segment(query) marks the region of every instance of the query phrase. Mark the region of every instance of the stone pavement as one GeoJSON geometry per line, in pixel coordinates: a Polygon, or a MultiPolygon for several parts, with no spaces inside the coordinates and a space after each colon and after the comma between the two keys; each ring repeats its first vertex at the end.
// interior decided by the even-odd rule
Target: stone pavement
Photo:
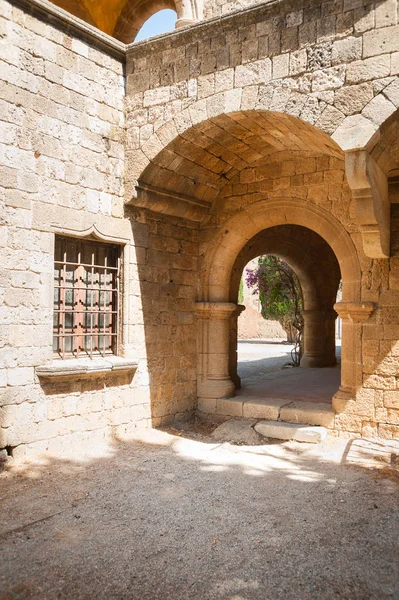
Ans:
{"type": "Polygon", "coordinates": [[[1,526],[0,599],[75,600],[279,600],[378,600],[399,598],[399,546],[398,473],[394,456],[399,455],[398,444],[330,439],[317,446],[290,442],[243,446],[217,442],[204,431],[143,432],[134,442],[124,443],[115,439],[112,447],[96,456],[42,461],[13,468],[0,476],[1,526]]]}
{"type": "MultiPolygon", "coordinates": [[[[276,340],[265,340],[266,344],[259,340],[259,343],[240,341],[238,347],[239,374],[241,378],[242,388],[237,395],[286,398],[294,400],[305,400],[309,402],[325,402],[331,404],[332,397],[339,387],[340,381],[340,367],[326,368],[292,368],[282,369],[284,364],[291,362],[291,357],[290,353],[293,346],[281,343],[276,340]]],[[[338,347],[338,356],[341,348],[338,347]]]]}

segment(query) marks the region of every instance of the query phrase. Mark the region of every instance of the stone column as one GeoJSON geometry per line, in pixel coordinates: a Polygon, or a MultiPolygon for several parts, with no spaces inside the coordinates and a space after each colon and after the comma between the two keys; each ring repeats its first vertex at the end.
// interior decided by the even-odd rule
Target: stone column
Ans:
{"type": "Polygon", "coordinates": [[[240,314],[247,308],[243,305],[237,305],[235,310],[232,314],[230,318],[230,325],[229,348],[229,370],[231,379],[235,385],[236,389],[240,389],[241,385],[241,379],[238,375],[238,358],[237,354],[238,332],[238,318],[240,314]]]}
{"type": "Polygon", "coordinates": [[[356,398],[356,390],[362,385],[362,363],[361,340],[361,333],[362,323],[368,320],[374,309],[374,304],[371,302],[358,303],[344,302],[340,302],[334,305],[334,308],[342,320],[342,337],[341,360],[341,384],[339,389],[333,398],[333,407],[335,411],[339,413],[343,411],[346,403],[356,398]]]}
{"type": "Polygon", "coordinates": [[[232,397],[235,393],[235,383],[230,379],[229,367],[230,349],[229,345],[230,333],[230,318],[237,309],[237,305],[233,303],[211,302],[197,302],[196,307],[198,322],[198,362],[197,383],[198,397],[214,399],[232,397]]]}
{"type": "Polygon", "coordinates": [[[336,365],[335,346],[335,320],[337,315],[334,310],[321,310],[315,309],[313,310],[302,310],[302,314],[304,321],[303,343],[304,351],[300,364],[301,367],[324,367],[336,365]]]}
{"type": "Polygon", "coordinates": [[[178,18],[175,25],[176,29],[181,27],[190,25],[197,22],[197,21],[193,13],[193,9],[192,0],[176,0],[175,5],[176,3],[176,10],[178,18]]]}

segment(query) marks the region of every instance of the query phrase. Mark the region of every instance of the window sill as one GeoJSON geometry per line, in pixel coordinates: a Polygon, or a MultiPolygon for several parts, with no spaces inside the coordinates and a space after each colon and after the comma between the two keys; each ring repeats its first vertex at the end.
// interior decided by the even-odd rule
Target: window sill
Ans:
{"type": "Polygon", "coordinates": [[[58,360],[54,360],[51,364],[43,366],[36,367],[35,372],[38,377],[42,379],[69,378],[80,376],[88,376],[100,374],[104,374],[124,372],[135,372],[139,363],[135,360],[115,356],[111,356],[106,358],[84,359],[58,360]]]}

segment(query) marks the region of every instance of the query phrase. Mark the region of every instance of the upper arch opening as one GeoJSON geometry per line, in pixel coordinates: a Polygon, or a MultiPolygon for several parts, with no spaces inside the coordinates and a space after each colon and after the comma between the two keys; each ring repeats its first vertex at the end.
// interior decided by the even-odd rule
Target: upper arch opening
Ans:
{"type": "Polygon", "coordinates": [[[151,37],[165,33],[174,29],[176,24],[177,16],[176,12],[170,9],[163,9],[154,14],[143,24],[134,40],[136,42],[147,39],[151,37]]]}

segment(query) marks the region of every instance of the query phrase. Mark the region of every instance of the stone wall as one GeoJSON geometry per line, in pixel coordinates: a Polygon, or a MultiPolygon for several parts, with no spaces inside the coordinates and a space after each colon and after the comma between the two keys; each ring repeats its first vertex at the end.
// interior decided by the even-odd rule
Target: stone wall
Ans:
{"type": "Polygon", "coordinates": [[[138,267],[135,277],[136,294],[132,300],[133,305],[131,315],[133,339],[145,339],[145,344],[150,385],[152,425],[156,426],[177,419],[185,419],[192,416],[196,405],[196,366],[197,362],[195,308],[198,274],[198,241],[199,233],[197,224],[135,209],[128,213],[133,222],[133,236],[136,244],[140,244],[138,267]]]}
{"type": "Polygon", "coordinates": [[[122,63],[80,39],[44,22],[5,1],[1,3],[1,57],[3,61],[0,74],[0,150],[1,252],[0,447],[13,447],[16,456],[40,450],[58,452],[82,444],[107,439],[111,431],[122,437],[136,426],[148,426],[151,419],[145,349],[137,336],[130,342],[126,326],[123,332],[123,354],[140,360],[135,376],[125,373],[40,381],[34,369],[52,364],[52,323],[54,240],[55,233],[66,230],[76,235],[95,226],[102,235],[121,240],[130,255],[132,277],[136,271],[139,249],[134,250],[131,224],[124,216],[123,200],[124,140],[124,80],[122,63]]]}
{"type": "MultiPolygon", "coordinates": [[[[248,219],[256,219],[256,207],[266,200],[272,203],[270,223],[294,222],[304,224],[300,211],[309,209],[308,227],[324,213],[349,236],[361,273],[356,280],[344,281],[344,301],[374,302],[375,309],[366,323],[360,319],[360,313],[349,316],[344,328],[355,345],[344,356],[352,371],[356,401],[335,401],[337,434],[344,436],[359,435],[398,436],[399,414],[396,407],[398,366],[392,307],[397,304],[395,250],[390,260],[367,257],[365,253],[357,211],[345,174],[345,151],[366,146],[377,132],[369,150],[386,177],[397,167],[397,128],[387,138],[382,126],[396,112],[399,102],[397,78],[399,71],[397,1],[389,0],[373,3],[365,1],[320,2],[315,1],[266,3],[240,14],[236,14],[127,49],[127,149],[126,200],[136,203],[136,184],[148,183],[170,194],[203,202],[204,219],[200,228],[202,281],[214,270],[225,278],[224,267],[212,262],[219,245],[231,250],[244,229],[255,231],[248,219]]],[[[205,285],[200,290],[206,300],[212,293],[219,303],[223,297],[222,286],[215,281],[210,291],[205,285]]],[[[223,4],[212,4],[216,15],[223,4]]],[[[343,246],[338,260],[345,262],[343,246]]]]}
{"type": "Polygon", "coordinates": [[[344,148],[365,145],[384,120],[395,111],[399,103],[395,81],[399,72],[397,9],[396,0],[385,0],[381,2],[312,2],[281,2],[256,8],[241,15],[228,16],[216,22],[205,23],[144,44],[129,46],[127,62],[128,118],[128,149],[135,152],[135,163],[128,172],[128,181],[135,181],[146,166],[166,144],[195,124],[224,113],[240,110],[271,110],[297,116],[333,136],[344,148]]]}
{"type": "MultiPolygon", "coordinates": [[[[356,299],[356,310],[348,305],[344,333],[352,342],[345,359],[352,369],[356,399],[336,401],[335,431],[342,436],[375,435],[399,438],[397,315],[399,271],[396,204],[399,194],[392,175],[399,167],[398,119],[394,116],[399,105],[399,30],[396,1],[369,2],[360,0],[291,2],[282,0],[188,28],[127,48],[125,83],[125,49],[106,40],[98,44],[96,34],[77,35],[78,26],[69,29],[2,2],[0,20],[2,69],[0,73],[1,253],[0,448],[13,448],[16,455],[45,450],[60,452],[67,447],[129,435],[136,429],[191,416],[196,404],[196,365],[197,361],[195,301],[204,301],[199,309],[204,322],[216,314],[223,329],[234,306],[229,299],[230,275],[225,275],[241,249],[260,229],[288,223],[308,227],[326,238],[339,259],[344,279],[344,301],[356,299]],[[123,250],[123,296],[119,353],[126,370],[104,374],[49,377],[38,376],[41,367],[52,367],[52,293],[54,237],[58,233],[78,236],[91,235],[120,245],[123,250]],[[390,260],[366,256],[361,222],[345,173],[345,151],[365,146],[377,131],[370,152],[384,179],[391,176],[389,192],[392,203],[392,244],[390,260]]],[[[205,5],[207,18],[229,10],[236,3],[224,2],[205,5]]],[[[224,355],[215,356],[225,366],[224,355]]]]}

